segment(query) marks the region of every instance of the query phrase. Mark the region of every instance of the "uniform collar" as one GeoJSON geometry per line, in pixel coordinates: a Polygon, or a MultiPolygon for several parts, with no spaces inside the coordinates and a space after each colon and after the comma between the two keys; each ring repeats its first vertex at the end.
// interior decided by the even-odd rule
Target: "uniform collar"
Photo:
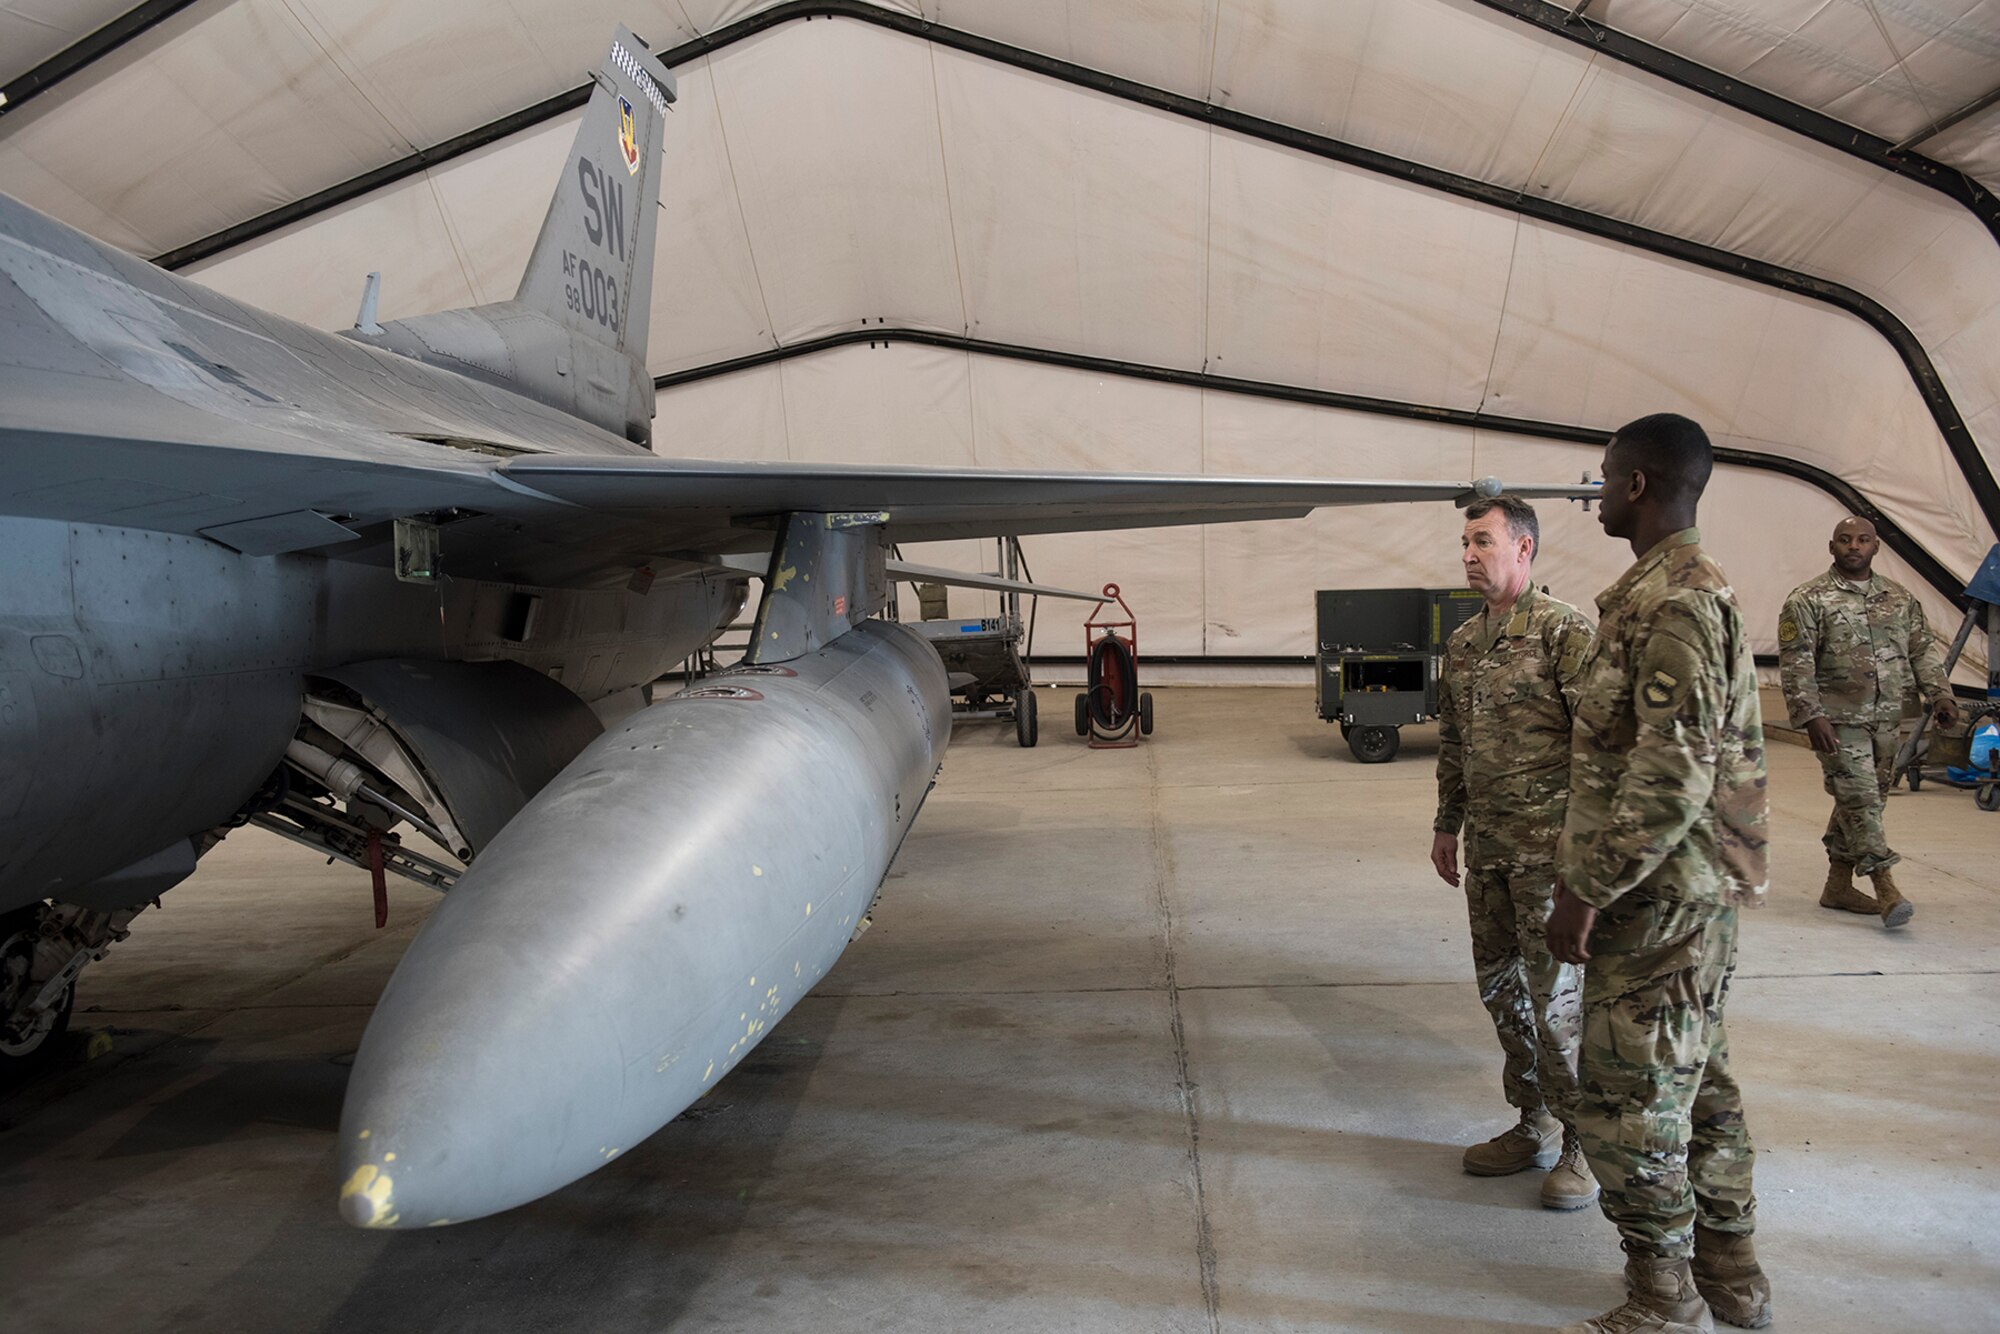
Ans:
{"type": "Polygon", "coordinates": [[[1523,635],[1528,631],[1528,615],[1540,594],[1531,577],[1515,600],[1505,620],[1497,623],[1493,621],[1490,608],[1482,605],[1479,639],[1479,646],[1482,651],[1489,649],[1501,638],[1523,635]]]}
{"type": "Polygon", "coordinates": [[[1683,546],[1698,545],[1700,541],[1699,528],[1691,526],[1671,534],[1639,557],[1626,573],[1597,597],[1597,604],[1601,614],[1607,614],[1626,599],[1634,589],[1647,579],[1683,546]]]}
{"type": "Polygon", "coordinates": [[[1858,582],[1849,579],[1841,573],[1836,566],[1829,566],[1828,577],[1833,581],[1834,585],[1856,593],[1866,593],[1875,589],[1881,577],[1872,570],[1868,579],[1858,582]]]}

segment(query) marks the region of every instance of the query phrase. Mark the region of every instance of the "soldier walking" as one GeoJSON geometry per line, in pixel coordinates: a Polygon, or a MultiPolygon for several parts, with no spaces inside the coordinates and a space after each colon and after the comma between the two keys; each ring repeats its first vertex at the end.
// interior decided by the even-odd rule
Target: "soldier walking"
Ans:
{"type": "Polygon", "coordinates": [[[1584,969],[1577,1129],[1626,1255],[1627,1301],[1612,1312],[1565,1327],[1564,1334],[1685,1334],[1713,1329],[1712,1316],[1753,1329],[1770,1323],[1770,1289],[1754,1254],[1753,1148],[1729,1062],[1724,1013],[1736,957],[1738,906],[1759,903],[1767,887],[1765,764],[1755,668],[1740,609],[1722,570],[1701,548],[1695,508],[1712,469],[1712,449],[1702,428],[1685,417],[1662,413],[1621,426],[1605,452],[1600,524],[1634,551],[1636,563],[1598,598],[1600,629],[1578,684],[1569,802],[1547,939],[1554,956],[1584,969]]]}
{"type": "Polygon", "coordinates": [[[1856,516],[1839,522],[1829,544],[1833,567],[1792,591],[1780,615],[1779,636],[1783,690],[1792,725],[1805,729],[1835,804],[1823,839],[1831,866],[1820,900],[1821,907],[1878,915],[1887,928],[1901,927],[1913,917],[1914,907],[1899,891],[1890,869],[1901,859],[1887,844],[1883,819],[1905,695],[1917,689],[1943,728],[1957,723],[1957,706],[1920,602],[1899,583],[1871,572],[1880,541],[1872,521],[1856,516]],[[1874,896],[1854,886],[1856,873],[1872,879],[1874,896]]]}
{"type": "Polygon", "coordinates": [[[1485,599],[1481,613],[1458,628],[1447,642],[1440,682],[1439,794],[1431,856],[1438,875],[1458,887],[1458,843],[1464,827],[1467,900],[1477,984],[1504,1051],[1503,1091],[1520,1116],[1516,1126],[1463,1152],[1463,1169],[1477,1176],[1509,1175],[1531,1167],[1550,1168],[1539,1193],[1544,1208],[1582,1209],[1598,1197],[1574,1129],[1575,1074],[1580,1017],[1580,970],[1554,959],[1543,936],[1555,884],[1555,854],[1567,802],[1573,689],[1593,632],[1579,610],[1534,588],[1530,567],[1540,541],[1537,514],[1525,500],[1504,495],[1474,502],[1466,511],[1461,558],[1468,586],[1485,599]]]}

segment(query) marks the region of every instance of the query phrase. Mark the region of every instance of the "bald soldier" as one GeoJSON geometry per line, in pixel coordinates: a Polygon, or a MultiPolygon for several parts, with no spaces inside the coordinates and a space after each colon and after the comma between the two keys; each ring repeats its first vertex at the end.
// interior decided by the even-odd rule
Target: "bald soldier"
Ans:
{"type": "Polygon", "coordinates": [[[1880,916],[1885,927],[1901,927],[1915,911],[1895,884],[1891,869],[1900,858],[1887,844],[1883,819],[1905,696],[1917,690],[1941,727],[1954,726],[1958,713],[1939,651],[1919,601],[1901,585],[1871,571],[1880,542],[1873,522],[1854,516],[1838,523],[1828,547],[1834,563],[1827,572],[1793,590],[1780,614],[1779,637],[1783,691],[1792,725],[1805,729],[1835,803],[1823,841],[1831,864],[1820,902],[1822,907],[1880,916]],[[1874,896],[1854,886],[1856,873],[1872,879],[1874,896]]]}
{"type": "Polygon", "coordinates": [[[1636,561],[1598,598],[1599,632],[1578,684],[1567,812],[1547,941],[1555,957],[1584,967],[1577,1126],[1609,1220],[1617,1227],[1626,1256],[1627,1302],[1602,1316],[1565,1327],[1565,1334],[1689,1334],[1713,1330],[1713,1318],[1753,1329],[1770,1323],[1772,1294],[1754,1252],[1753,1149],[1730,1060],[1723,1018],[1736,962],[1738,907],[1760,903],[1767,887],[1767,794],[1758,690],[1750,640],[1727,576],[1702,547],[1695,509],[1712,471],[1712,448],[1702,428],[1682,415],[1657,414],[1621,426],[1605,452],[1599,521],[1608,535],[1628,542],[1636,561]]]}
{"type": "Polygon", "coordinates": [[[1468,586],[1483,597],[1484,608],[1455,631],[1446,645],[1440,677],[1438,793],[1431,861],[1440,878],[1457,887],[1460,830],[1466,843],[1464,879],[1477,984],[1504,1053],[1503,1093],[1520,1116],[1516,1126],[1463,1152],[1462,1169],[1475,1176],[1502,1176],[1537,1167],[1550,1169],[1540,1188],[1540,1204],[1559,1211],[1586,1208],[1598,1195],[1573,1128],[1580,991],[1578,970],[1553,958],[1543,935],[1555,882],[1555,853],[1568,798],[1573,691],[1593,631],[1579,610],[1536,589],[1530,574],[1540,537],[1537,515],[1528,502],[1505,494],[1469,505],[1462,535],[1462,567],[1468,586]]]}

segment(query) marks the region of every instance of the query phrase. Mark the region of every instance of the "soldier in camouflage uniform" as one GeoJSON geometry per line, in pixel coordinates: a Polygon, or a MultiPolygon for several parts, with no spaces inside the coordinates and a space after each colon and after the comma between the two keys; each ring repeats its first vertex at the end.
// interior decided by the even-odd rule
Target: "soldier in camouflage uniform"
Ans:
{"type": "Polygon", "coordinates": [[[1508,1175],[1532,1166],[1552,1168],[1541,1186],[1541,1203],[1550,1209],[1581,1209],[1598,1197],[1573,1127],[1576,1051],[1580,1021],[1580,971],[1550,955],[1543,934],[1555,883],[1554,858],[1567,801],[1573,685],[1591,640],[1590,624],[1575,608],[1535,589],[1530,572],[1540,532],[1532,505],[1505,495],[1476,502],[1466,510],[1462,562],[1468,585],[1485,599],[1481,613],[1455,630],[1446,647],[1440,681],[1440,748],[1432,862],[1441,878],[1458,886],[1458,837],[1464,826],[1466,891],[1477,982],[1504,1051],[1503,1093],[1521,1115],[1517,1126],[1464,1152],[1463,1170],[1481,1176],[1508,1175]]]}
{"type": "Polygon", "coordinates": [[[1701,547],[1694,514],[1713,462],[1706,435],[1687,418],[1662,413],[1621,427],[1606,452],[1600,521],[1610,535],[1626,539],[1639,559],[1599,600],[1599,633],[1579,682],[1569,804],[1559,861],[1561,876],[1548,930],[1552,952],[1568,962],[1586,963],[1577,1126],[1602,1193],[1602,1209],[1622,1234],[1629,1298],[1619,1309],[1566,1328],[1565,1334],[1711,1331],[1711,1315],[1751,1328],[1770,1322],[1770,1290],[1753,1252],[1752,1146],[1729,1058],[1723,1015],[1735,964],[1738,906],[1759,903],[1765,891],[1767,805],[1761,721],[1751,645],[1727,578],[1701,547]]]}
{"type": "Polygon", "coordinates": [[[1890,869],[1900,858],[1888,847],[1883,825],[1884,800],[1894,777],[1892,768],[1905,695],[1919,690],[1942,727],[1956,723],[1957,711],[1939,650],[1918,600],[1899,584],[1871,572],[1879,541],[1873,523],[1856,516],[1839,522],[1829,545],[1833,568],[1793,590],[1781,613],[1779,628],[1783,689],[1792,725],[1805,730],[1823,768],[1826,789],[1836,803],[1823,840],[1831,866],[1820,901],[1822,907],[1879,915],[1887,927],[1900,927],[1913,916],[1913,905],[1900,894],[1890,869]],[[1857,872],[1873,879],[1874,897],[1854,887],[1857,872]]]}

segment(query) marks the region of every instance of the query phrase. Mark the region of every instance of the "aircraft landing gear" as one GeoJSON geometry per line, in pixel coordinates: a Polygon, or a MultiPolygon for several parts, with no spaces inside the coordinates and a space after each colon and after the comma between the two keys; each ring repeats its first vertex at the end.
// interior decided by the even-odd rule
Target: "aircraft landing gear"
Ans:
{"type": "Polygon", "coordinates": [[[12,1072],[22,1069],[54,1047],[67,1030],[75,1000],[73,980],[41,1004],[45,984],[34,980],[34,967],[44,906],[36,905],[0,917],[0,1067],[12,1072]]]}
{"type": "Polygon", "coordinates": [[[58,1048],[74,1011],[76,977],[85,965],[104,956],[111,945],[129,936],[129,923],[146,905],[107,913],[68,905],[37,904],[0,916],[0,1079],[16,1077],[58,1048]]]}

